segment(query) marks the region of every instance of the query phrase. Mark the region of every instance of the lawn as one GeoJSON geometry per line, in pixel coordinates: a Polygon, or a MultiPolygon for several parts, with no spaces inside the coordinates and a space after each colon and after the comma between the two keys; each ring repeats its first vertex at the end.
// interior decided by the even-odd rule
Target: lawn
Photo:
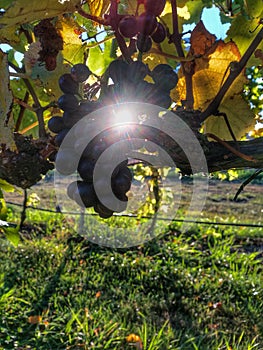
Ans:
{"type": "MultiPolygon", "coordinates": [[[[142,245],[126,249],[103,248],[72,232],[70,223],[57,214],[29,211],[27,223],[22,233],[22,240],[15,248],[2,233],[0,239],[0,349],[38,350],[59,349],[92,349],[127,350],[132,349],[155,350],[215,350],[236,350],[263,349],[263,232],[262,228],[221,226],[215,224],[195,225],[186,233],[180,233],[180,223],[173,223],[169,227],[163,226],[163,235],[142,245]]],[[[222,202],[222,194],[214,191],[213,203],[222,202]]],[[[16,213],[10,210],[10,219],[14,221],[16,213]]],[[[223,200],[224,206],[229,211],[227,200],[223,200]]],[[[248,216],[251,222],[251,214],[249,209],[248,216]]],[[[247,220],[243,214],[242,223],[247,220]]]]}

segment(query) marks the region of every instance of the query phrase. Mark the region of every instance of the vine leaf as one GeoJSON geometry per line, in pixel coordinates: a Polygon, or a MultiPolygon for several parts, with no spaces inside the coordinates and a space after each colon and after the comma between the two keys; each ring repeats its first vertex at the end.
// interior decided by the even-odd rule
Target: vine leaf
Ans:
{"type": "MultiPolygon", "coordinates": [[[[234,18],[231,24],[231,26],[227,33],[226,41],[234,41],[236,44],[242,56],[246,50],[249,46],[258,33],[261,27],[259,24],[259,17],[248,20],[243,16],[239,16],[234,18]]],[[[252,67],[252,66],[261,64],[260,60],[253,55],[252,55],[247,64],[247,67],[252,67]]],[[[258,46],[258,49],[263,49],[263,42],[258,46]]],[[[263,16],[263,12],[262,10],[261,17],[263,16]]],[[[261,6],[262,8],[262,1],[261,6]]]]}
{"type": "MultiPolygon", "coordinates": [[[[202,24],[198,24],[191,37],[191,43],[190,54],[204,53],[202,57],[195,59],[194,64],[189,62],[194,68],[194,73],[192,79],[193,83],[194,101],[194,110],[204,110],[214,98],[219,90],[230,69],[235,69],[235,62],[239,61],[241,56],[235,43],[231,42],[225,43],[221,40],[215,41],[202,24]]],[[[247,80],[243,72],[241,73],[234,82],[223,99],[219,107],[219,111],[226,114],[232,130],[236,138],[240,139],[245,133],[253,128],[255,124],[254,114],[247,103],[242,96],[243,88],[247,80]]],[[[224,140],[233,140],[223,117],[214,116],[210,116],[204,123],[205,132],[213,134],[224,140]]],[[[181,70],[179,72],[180,78],[176,89],[172,90],[172,97],[175,101],[179,96],[180,101],[185,100],[186,83],[181,70]]]]}
{"type": "Polygon", "coordinates": [[[64,64],[64,61],[63,56],[60,52],[57,57],[57,66],[55,70],[51,71],[47,71],[44,65],[39,64],[41,63],[36,63],[32,69],[32,72],[30,77],[34,80],[36,85],[44,88],[46,93],[51,97],[51,100],[57,100],[62,94],[58,84],[59,77],[65,73],[69,73],[70,69],[70,65],[68,64],[64,64]]]}
{"type": "MultiPolygon", "coordinates": [[[[177,2],[178,26],[179,32],[183,32],[183,25],[189,23],[197,22],[200,20],[202,12],[204,7],[204,3],[200,0],[195,1],[191,1],[179,0],[177,2]]],[[[167,1],[165,8],[161,16],[161,19],[165,24],[169,30],[169,33],[173,33],[172,7],[170,2],[167,1]]],[[[168,54],[173,55],[177,55],[174,45],[169,42],[169,38],[166,38],[160,45],[162,52],[168,54]]]]}
{"type": "Polygon", "coordinates": [[[63,49],[62,53],[64,58],[72,64],[83,62],[84,54],[86,49],[86,45],[82,43],[80,35],[84,30],[74,21],[73,17],[65,17],[67,18],[61,16],[58,21],[56,25],[57,29],[59,30],[61,35],[63,39],[63,49]]]}
{"type": "Polygon", "coordinates": [[[0,41],[8,43],[19,43],[19,37],[16,33],[16,29],[19,25],[47,18],[55,17],[64,13],[70,13],[75,11],[76,5],[80,5],[80,0],[60,0],[56,1],[52,0],[41,1],[37,0],[13,0],[7,8],[4,14],[0,19],[0,41]]]}
{"type": "Polygon", "coordinates": [[[87,64],[90,69],[94,74],[98,75],[102,75],[106,70],[108,66],[113,59],[110,56],[112,40],[111,40],[104,42],[104,50],[102,51],[99,45],[89,49],[89,54],[87,64]]]}
{"type": "Polygon", "coordinates": [[[88,7],[89,5],[90,14],[94,16],[101,16],[105,13],[108,8],[110,4],[110,0],[88,0],[88,7]]]}
{"type": "Polygon", "coordinates": [[[261,15],[262,17],[262,0],[246,0],[245,3],[247,8],[247,12],[250,17],[253,18],[260,18],[261,15]]]}
{"type": "Polygon", "coordinates": [[[192,54],[197,56],[199,55],[203,55],[208,52],[208,50],[212,47],[216,40],[216,36],[207,31],[202,21],[199,21],[195,28],[194,29],[191,34],[190,42],[191,46],[190,50],[192,54]]]}
{"type": "MultiPolygon", "coordinates": [[[[159,54],[159,49],[158,44],[153,43],[152,46],[152,51],[149,52],[144,54],[143,58],[143,62],[148,65],[149,69],[152,70],[159,64],[167,64],[167,58],[159,54]]],[[[151,82],[152,82],[151,78],[149,79],[145,79],[147,80],[151,82]]]]}
{"type": "Polygon", "coordinates": [[[5,144],[7,148],[15,151],[16,147],[13,136],[14,124],[12,116],[12,104],[13,98],[12,93],[10,89],[9,82],[9,75],[7,55],[0,50],[0,77],[1,81],[0,88],[0,134],[1,144],[5,144]],[[7,123],[8,120],[8,125],[7,123]]]}

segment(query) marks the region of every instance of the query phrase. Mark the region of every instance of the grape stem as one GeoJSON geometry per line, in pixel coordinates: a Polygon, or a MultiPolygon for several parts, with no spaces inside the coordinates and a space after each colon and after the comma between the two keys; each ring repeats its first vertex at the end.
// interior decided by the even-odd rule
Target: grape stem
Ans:
{"type": "Polygon", "coordinates": [[[123,57],[127,62],[131,62],[131,58],[126,43],[124,39],[120,34],[118,28],[119,19],[118,8],[118,4],[117,0],[111,0],[110,11],[109,15],[105,16],[105,18],[103,18],[96,16],[91,15],[85,12],[81,7],[77,7],[77,10],[80,15],[97,23],[106,26],[111,26],[120,49],[122,53],[123,57]]]}
{"type": "MultiPolygon", "coordinates": [[[[18,117],[16,122],[15,129],[14,131],[17,132],[19,131],[20,126],[22,122],[23,117],[26,109],[27,109],[27,107],[21,104],[20,107],[21,105],[18,117]]],[[[22,102],[27,105],[29,97],[29,93],[30,92],[26,91],[24,98],[22,102]]],[[[15,99],[14,100],[15,102],[15,99]]]]}
{"type": "Polygon", "coordinates": [[[119,32],[118,27],[119,20],[118,16],[118,5],[117,0],[111,0],[110,10],[109,19],[110,25],[112,28],[114,32],[114,34],[120,49],[122,53],[123,57],[128,63],[132,61],[131,60],[130,54],[128,48],[124,39],[119,32]]]}
{"type": "Polygon", "coordinates": [[[104,19],[100,17],[91,15],[85,12],[81,7],[77,7],[77,11],[82,17],[92,20],[92,21],[102,25],[109,25],[109,23],[107,19],[104,19]]]}
{"type": "Polygon", "coordinates": [[[35,112],[35,108],[31,106],[27,103],[28,99],[28,98],[26,99],[25,97],[23,100],[18,98],[14,98],[13,100],[15,104],[17,104],[21,106],[22,108],[27,109],[33,112],[35,112]]]}
{"type": "MultiPolygon", "coordinates": [[[[185,108],[188,110],[192,110],[194,105],[193,84],[192,78],[194,73],[194,62],[185,62],[187,63],[182,63],[182,70],[185,77],[186,85],[186,95],[185,108]]],[[[182,35],[179,31],[178,19],[177,8],[177,1],[175,0],[171,0],[172,9],[173,27],[173,32],[171,36],[170,37],[170,42],[173,42],[176,48],[178,56],[182,58],[183,57],[185,57],[181,42],[182,36],[182,35]]]]}
{"type": "Polygon", "coordinates": [[[160,50],[156,48],[151,48],[150,53],[156,54],[160,56],[167,57],[165,58],[170,58],[177,61],[184,62],[189,62],[193,61],[197,58],[199,58],[199,56],[196,56],[182,57],[177,56],[163,52],[160,50]]]}
{"type": "MultiPolygon", "coordinates": [[[[37,116],[39,128],[39,138],[46,138],[46,132],[45,127],[43,114],[44,110],[41,105],[33,87],[28,79],[29,78],[22,78],[23,81],[32,97],[36,109],[35,110],[37,116]]],[[[21,68],[16,66],[16,65],[11,62],[8,62],[9,66],[14,69],[17,73],[25,73],[24,67],[21,68]]]]}
{"type": "Polygon", "coordinates": [[[202,122],[209,116],[213,114],[217,114],[219,105],[227,92],[234,81],[243,70],[249,59],[252,55],[255,50],[262,40],[263,38],[263,27],[258,33],[244,54],[240,60],[235,66],[235,69],[232,70],[231,69],[227,78],[220,89],[215,97],[204,111],[200,114],[200,118],[202,122]]]}

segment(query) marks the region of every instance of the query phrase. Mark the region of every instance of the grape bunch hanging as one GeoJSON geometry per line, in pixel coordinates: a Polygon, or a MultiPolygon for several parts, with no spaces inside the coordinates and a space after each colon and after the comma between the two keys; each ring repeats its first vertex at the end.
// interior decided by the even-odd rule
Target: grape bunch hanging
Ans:
{"type": "Polygon", "coordinates": [[[140,16],[128,15],[120,18],[118,25],[118,29],[121,35],[125,38],[131,39],[137,35],[137,49],[141,52],[148,52],[152,46],[152,42],[159,43],[163,42],[166,37],[166,30],[164,26],[161,22],[158,22],[157,18],[163,11],[165,6],[166,0],[138,0],[138,5],[142,4],[145,10],[140,16]]]}
{"type": "MultiPolygon", "coordinates": [[[[49,130],[56,134],[55,142],[59,147],[70,129],[85,116],[102,107],[118,103],[129,102],[146,102],[167,108],[171,105],[170,90],[177,86],[178,76],[169,65],[159,64],[151,72],[146,64],[140,61],[133,61],[129,64],[120,59],[111,62],[105,74],[108,79],[107,83],[101,85],[100,93],[97,100],[87,97],[81,99],[80,88],[85,92],[85,82],[92,73],[85,64],[77,64],[72,67],[70,73],[63,74],[59,80],[59,86],[64,94],[58,99],[58,106],[63,112],[63,116],[53,116],[48,123],[49,130]],[[145,80],[147,76],[152,78],[152,83],[145,80]]],[[[87,208],[93,207],[101,218],[110,218],[113,214],[113,210],[107,207],[99,200],[94,187],[94,169],[100,155],[113,144],[125,138],[126,133],[114,128],[98,134],[85,148],[81,155],[77,170],[81,180],[73,182],[69,185],[67,190],[68,196],[78,204],[87,208]]],[[[114,194],[124,205],[120,205],[120,210],[115,209],[115,211],[124,211],[128,201],[127,192],[131,189],[132,175],[128,165],[128,159],[117,165],[111,176],[111,189],[114,194]]],[[[77,138],[73,149],[63,149],[56,157],[56,169],[66,175],[72,174],[71,164],[78,155],[84,140],[77,138]]],[[[96,178],[97,184],[100,188],[105,186],[111,163],[110,159],[108,164],[103,164],[103,171],[99,178],[96,178]]],[[[145,138],[155,142],[153,133],[145,134],[145,138]]]]}

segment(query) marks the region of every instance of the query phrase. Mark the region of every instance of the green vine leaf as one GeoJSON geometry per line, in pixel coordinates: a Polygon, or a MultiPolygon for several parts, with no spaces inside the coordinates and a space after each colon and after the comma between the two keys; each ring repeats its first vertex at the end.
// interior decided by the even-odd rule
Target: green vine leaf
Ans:
{"type": "Polygon", "coordinates": [[[47,95],[49,95],[51,100],[55,101],[63,94],[60,89],[58,83],[59,77],[65,73],[69,73],[70,69],[70,65],[64,63],[64,58],[60,52],[57,57],[57,66],[55,70],[51,71],[47,71],[44,65],[36,63],[32,69],[32,72],[30,77],[34,80],[36,85],[44,88],[47,95]]]}
{"type": "MultiPolygon", "coordinates": [[[[243,16],[238,16],[233,20],[230,28],[227,33],[226,41],[234,41],[238,47],[239,50],[242,56],[258,33],[261,27],[259,24],[259,18],[255,18],[250,20],[247,19],[243,16]]],[[[256,66],[261,64],[260,60],[253,55],[252,55],[248,62],[247,67],[251,67],[256,65],[256,66]]],[[[258,46],[258,49],[263,49],[263,42],[258,46]]],[[[261,16],[263,16],[263,12],[262,10],[261,16]]]]}
{"type": "Polygon", "coordinates": [[[92,72],[97,75],[102,75],[106,70],[106,69],[110,63],[110,62],[114,59],[110,57],[111,50],[112,40],[111,40],[104,42],[104,47],[103,49],[98,45],[90,49],[89,52],[88,60],[87,64],[92,72]]]}
{"type": "Polygon", "coordinates": [[[0,179],[0,189],[6,192],[13,192],[15,191],[15,187],[7,182],[6,180],[0,179]]]}
{"type": "Polygon", "coordinates": [[[13,98],[12,93],[10,89],[9,82],[9,77],[8,62],[7,55],[0,50],[0,77],[1,81],[0,88],[0,135],[1,143],[6,145],[6,147],[12,150],[16,149],[14,140],[13,135],[14,126],[12,112],[12,106],[13,98]]]}

